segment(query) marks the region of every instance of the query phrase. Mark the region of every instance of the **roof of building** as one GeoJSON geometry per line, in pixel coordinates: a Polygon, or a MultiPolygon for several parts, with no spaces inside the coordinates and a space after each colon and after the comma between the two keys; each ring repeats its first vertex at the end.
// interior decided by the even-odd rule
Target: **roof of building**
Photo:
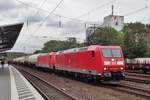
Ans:
{"type": "Polygon", "coordinates": [[[7,50],[10,50],[14,45],[16,41],[23,26],[23,23],[19,23],[15,24],[2,26],[0,26],[0,52],[7,50]]]}

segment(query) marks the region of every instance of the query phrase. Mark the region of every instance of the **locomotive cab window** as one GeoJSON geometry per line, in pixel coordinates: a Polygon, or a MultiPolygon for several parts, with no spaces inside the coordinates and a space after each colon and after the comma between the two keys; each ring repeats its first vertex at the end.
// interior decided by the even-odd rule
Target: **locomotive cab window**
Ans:
{"type": "Polygon", "coordinates": [[[122,57],[121,51],[119,50],[112,50],[113,57],[122,57]]]}
{"type": "Polygon", "coordinates": [[[117,49],[111,49],[113,50],[109,49],[103,49],[101,50],[104,57],[122,57],[122,55],[121,50],[117,49]]]}
{"type": "Polygon", "coordinates": [[[110,49],[101,49],[102,53],[104,57],[112,57],[112,54],[110,49]]]}

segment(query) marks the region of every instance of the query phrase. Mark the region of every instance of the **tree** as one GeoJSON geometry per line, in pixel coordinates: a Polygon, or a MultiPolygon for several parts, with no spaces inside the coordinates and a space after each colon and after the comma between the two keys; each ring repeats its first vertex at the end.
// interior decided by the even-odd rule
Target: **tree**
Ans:
{"type": "Polygon", "coordinates": [[[126,57],[129,58],[144,57],[146,52],[147,52],[147,47],[146,36],[147,32],[144,24],[140,23],[128,23],[130,24],[126,24],[123,29],[124,37],[124,52],[126,57]]]}
{"type": "Polygon", "coordinates": [[[147,48],[146,56],[149,57],[150,57],[150,24],[147,24],[146,27],[147,34],[146,35],[147,48]]]}
{"type": "Polygon", "coordinates": [[[91,41],[95,44],[99,44],[110,45],[123,45],[123,33],[117,31],[113,28],[109,27],[104,27],[106,28],[98,28],[95,33],[94,33],[89,37],[91,41]]]}
{"type": "Polygon", "coordinates": [[[22,56],[29,55],[29,54],[18,52],[7,52],[7,59],[11,59],[21,57],[22,56]]]}
{"type": "Polygon", "coordinates": [[[32,54],[36,54],[41,53],[41,50],[37,50],[32,54]]]}
{"type": "Polygon", "coordinates": [[[44,53],[55,51],[65,50],[71,48],[81,47],[85,45],[83,44],[78,43],[75,41],[69,41],[71,40],[63,41],[56,40],[53,40],[49,41],[45,43],[43,48],[42,48],[41,52],[46,52],[44,53]]]}

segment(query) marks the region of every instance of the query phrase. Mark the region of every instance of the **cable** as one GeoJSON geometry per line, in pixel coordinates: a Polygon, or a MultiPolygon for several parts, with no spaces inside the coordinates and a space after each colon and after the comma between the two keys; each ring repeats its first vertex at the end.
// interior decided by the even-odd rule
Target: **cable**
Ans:
{"type": "Polygon", "coordinates": [[[139,20],[141,21],[145,21],[143,22],[150,21],[150,18],[146,19],[139,20]]]}
{"type": "Polygon", "coordinates": [[[79,22],[83,22],[84,21],[76,18],[73,18],[64,16],[54,13],[54,15],[59,16],[63,18],[69,19],[73,21],[79,22]]]}
{"type": "Polygon", "coordinates": [[[48,15],[46,18],[45,16],[45,18],[39,26],[33,33],[33,34],[37,32],[44,23],[49,17],[59,6],[63,1],[64,0],[61,0],[56,6],[48,15]]]}
{"type": "Polygon", "coordinates": [[[150,5],[146,6],[142,8],[136,10],[125,14],[122,16],[129,16],[142,11],[150,7],[150,5]]]}
{"type": "MultiPolygon", "coordinates": [[[[46,2],[48,0],[44,0],[42,3],[33,16],[35,16],[39,14],[39,11],[46,2]]],[[[30,20],[28,16],[28,24],[30,20]]]]}
{"type": "MultiPolygon", "coordinates": [[[[53,13],[53,15],[58,16],[59,18],[59,16],[63,18],[67,19],[78,22],[79,23],[85,22],[86,21],[75,18],[68,17],[55,13],[53,13]]],[[[31,5],[26,3],[19,0],[15,0],[18,2],[24,5],[24,6],[28,6],[28,7],[40,10],[45,12],[50,13],[48,10],[42,9],[31,5]]]]}
{"type": "MultiPolygon", "coordinates": [[[[65,18],[67,19],[78,22],[78,23],[84,23],[85,21],[80,19],[78,19],[78,17],[81,17],[89,13],[86,13],[81,15],[75,18],[68,17],[60,15],[59,14],[53,13],[53,15],[62,17],[62,18],[65,18]]],[[[18,2],[24,5],[30,7],[30,8],[38,9],[38,10],[42,10],[42,11],[49,13],[49,11],[48,10],[44,10],[45,9],[37,8],[38,7],[33,6],[19,0],[16,0],[18,2]]],[[[128,16],[137,13],[144,10],[144,9],[147,9],[148,7],[150,7],[150,5],[149,6],[146,5],[145,7],[139,9],[128,13],[129,13],[123,14],[124,16],[128,16]]],[[[93,10],[89,11],[88,12],[94,11],[93,10],[97,8],[94,8],[93,10]]],[[[108,2],[108,4],[112,2],[108,2]]],[[[103,6],[106,5],[105,4],[103,6]]],[[[107,3],[106,3],[107,4],[107,3]]],[[[102,5],[101,5],[102,6],[102,5]]],[[[98,8],[98,7],[97,7],[98,8]]]]}
{"type": "MultiPolygon", "coordinates": [[[[26,3],[19,0],[15,0],[18,2],[22,4],[31,8],[32,8],[44,11],[45,12],[50,13],[48,10],[42,9],[31,5],[26,3]]],[[[53,15],[58,16],[60,16],[67,19],[79,21],[83,21],[81,20],[69,17],[64,16],[54,13],[53,14],[53,15]]]]}
{"type": "MultiPolygon", "coordinates": [[[[64,0],[61,0],[51,12],[49,12],[48,16],[45,17],[45,18],[35,30],[31,35],[38,33],[37,32],[47,19],[48,17],[49,19],[49,17],[59,6],[63,1],[64,0]]],[[[28,41],[29,41],[29,40],[28,39],[28,41]]]]}
{"type": "MultiPolygon", "coordinates": [[[[39,8],[40,9],[41,9],[43,5],[48,1],[46,0],[44,0],[39,8]]],[[[39,13],[39,9],[36,14],[35,15],[39,13]]]]}
{"type": "MultiPolygon", "coordinates": [[[[42,37],[44,40],[44,38],[48,39],[57,40],[61,40],[62,38],[66,40],[70,37],[64,37],[58,38],[60,37],[47,36],[42,36],[32,35],[31,37],[36,38],[42,39],[40,38],[42,37]]],[[[76,39],[85,40],[83,38],[79,38],[79,37],[76,39]]],[[[76,37],[75,36],[75,38],[76,38],[76,37]]]]}
{"type": "MultiPolygon", "coordinates": [[[[44,0],[40,6],[39,9],[41,9],[43,5],[44,5],[47,0],[44,0]]],[[[27,22],[27,28],[29,32],[28,25],[30,20],[28,15],[27,22]]],[[[38,15],[39,11],[38,9],[33,16],[34,16],[38,15]]]]}
{"type": "MultiPolygon", "coordinates": [[[[59,6],[63,1],[64,0],[61,0],[51,12],[50,12],[46,10],[41,9],[41,7],[39,8],[32,6],[21,1],[17,0],[15,0],[22,4],[28,7],[40,10],[44,11],[49,13],[47,17],[45,17],[45,18],[39,26],[33,33],[32,35],[31,33],[31,36],[36,33],[43,24],[52,13],[53,15],[53,13],[59,6]]],[[[61,16],[62,17],[68,18],[69,17],[61,16]]],[[[42,5],[41,6],[45,3],[44,2],[46,2],[46,0],[45,0],[42,5]]],[[[54,15],[56,15],[55,13],[54,15]]],[[[58,15],[57,14],[57,16],[58,16],[58,15]]],[[[60,16],[60,15],[59,14],[59,16],[60,16]]],[[[71,18],[70,17],[70,19],[71,19],[71,18]]]]}
{"type": "Polygon", "coordinates": [[[110,1],[106,3],[95,8],[94,8],[87,12],[77,17],[74,18],[79,18],[89,14],[91,11],[92,13],[96,10],[102,8],[106,6],[107,6],[113,2],[111,1],[110,1]]]}
{"type": "MultiPolygon", "coordinates": [[[[52,13],[58,8],[58,7],[62,2],[64,0],[61,0],[58,4],[51,12],[45,10],[43,11],[49,12],[49,14],[43,21],[39,26],[32,34],[32,35],[36,33],[43,24],[51,14],[53,14],[57,16],[58,16],[69,19],[74,21],[75,20],[79,22],[80,21],[81,23],[82,20],[71,18],[60,15],[52,13]]],[[[43,10],[43,9],[30,6],[30,5],[25,3],[21,1],[20,3],[21,3],[32,8],[43,10]]],[[[17,1],[18,1],[19,0],[17,0],[17,1]]]]}
{"type": "MultiPolygon", "coordinates": [[[[80,24],[85,23],[83,20],[73,18],[69,17],[68,17],[54,13],[53,14],[53,15],[63,18],[67,19],[80,23],[80,24]]],[[[31,5],[27,3],[23,2],[19,0],[16,0],[17,2],[24,5],[25,6],[36,9],[41,10],[45,12],[50,13],[48,10],[42,9],[31,5]]]]}

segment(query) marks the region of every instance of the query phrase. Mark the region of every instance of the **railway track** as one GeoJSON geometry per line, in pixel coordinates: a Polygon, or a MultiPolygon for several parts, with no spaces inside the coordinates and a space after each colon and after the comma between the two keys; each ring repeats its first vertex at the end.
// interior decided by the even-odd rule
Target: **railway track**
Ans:
{"type": "Polygon", "coordinates": [[[146,84],[150,84],[150,75],[141,74],[133,73],[127,73],[128,76],[126,76],[125,80],[128,81],[140,83],[146,84]]]}
{"type": "Polygon", "coordinates": [[[127,72],[127,75],[130,76],[142,77],[143,79],[143,77],[146,78],[150,78],[150,75],[146,74],[142,74],[134,73],[127,72]]]}
{"type": "Polygon", "coordinates": [[[19,69],[19,70],[26,78],[34,87],[38,90],[45,100],[77,100],[76,98],[71,95],[70,95],[66,93],[65,92],[54,85],[50,83],[39,77],[38,77],[35,75],[22,69],[19,69]]]}
{"type": "Polygon", "coordinates": [[[126,70],[127,73],[132,73],[144,75],[150,75],[150,73],[144,73],[143,71],[139,70],[126,70]]]}
{"type": "Polygon", "coordinates": [[[145,98],[148,100],[149,100],[150,96],[150,91],[141,89],[139,88],[132,87],[124,84],[120,84],[122,85],[118,85],[117,87],[108,86],[110,87],[107,87],[118,91],[127,93],[133,95],[140,97],[145,98]]]}
{"type": "Polygon", "coordinates": [[[149,100],[150,96],[150,90],[146,90],[142,88],[138,88],[135,86],[132,85],[134,84],[126,84],[126,80],[127,81],[138,83],[146,84],[150,84],[150,75],[143,74],[131,73],[127,73],[128,76],[125,78],[124,84],[119,84],[119,87],[114,88],[117,89],[117,90],[131,94],[142,97],[147,98],[147,100],[149,100]]]}
{"type": "Polygon", "coordinates": [[[109,85],[101,84],[97,84],[95,85],[103,87],[107,89],[111,89],[115,91],[119,91],[123,93],[128,93],[126,94],[134,95],[138,97],[145,98],[147,100],[149,100],[150,96],[150,90],[144,90],[146,89],[136,87],[130,84],[126,84],[125,80],[123,84],[109,85]]]}
{"type": "MultiPolygon", "coordinates": [[[[96,85],[98,89],[99,86],[102,87],[110,89],[117,91],[119,91],[123,93],[128,93],[126,94],[134,95],[138,97],[147,98],[145,99],[149,100],[150,96],[150,91],[149,90],[145,90],[141,88],[134,87],[133,85],[125,84],[115,85],[117,86],[106,85],[98,84],[100,85],[96,84],[95,87],[96,85]]],[[[72,99],[69,100],[75,100],[74,98],[72,99]]],[[[25,70],[23,69],[21,68],[21,70],[25,70]]],[[[66,100],[67,100],[69,99],[63,99],[66,100]]],[[[58,99],[53,99],[56,100],[58,99]]],[[[49,100],[51,100],[50,98],[49,100]]],[[[64,100],[62,99],[60,99],[62,100],[64,100]]]]}
{"type": "Polygon", "coordinates": [[[126,79],[124,80],[128,81],[140,83],[145,84],[150,84],[150,80],[140,79],[136,78],[126,77],[126,79]]]}

